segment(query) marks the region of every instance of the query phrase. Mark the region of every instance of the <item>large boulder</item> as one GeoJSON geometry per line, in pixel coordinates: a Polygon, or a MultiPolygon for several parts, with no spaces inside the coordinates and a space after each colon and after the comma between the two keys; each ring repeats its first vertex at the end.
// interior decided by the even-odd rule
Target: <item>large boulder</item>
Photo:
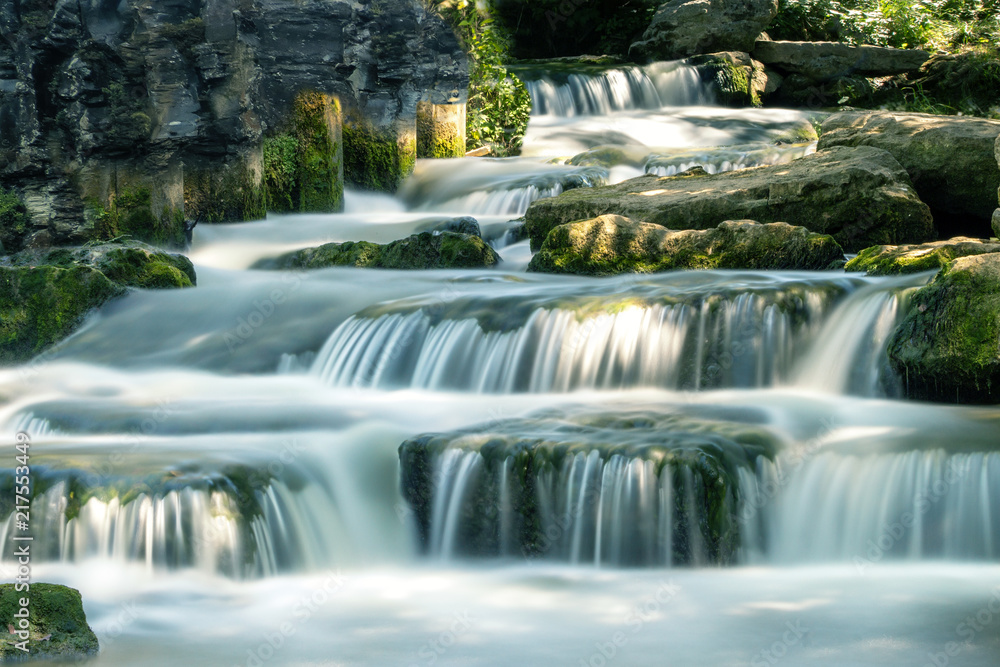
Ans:
{"type": "Polygon", "coordinates": [[[803,42],[762,40],[756,42],[751,51],[753,58],[786,74],[799,74],[814,82],[823,82],[855,75],[870,77],[894,75],[917,71],[931,57],[927,51],[870,46],[854,46],[838,42],[803,42]]]}
{"type": "Polygon", "coordinates": [[[712,89],[719,104],[732,107],[761,106],[763,97],[776,89],[776,83],[770,80],[763,64],[752,59],[746,52],[724,52],[696,56],[686,59],[684,64],[696,68],[701,79],[712,89]]]}
{"type": "Polygon", "coordinates": [[[991,243],[972,238],[957,237],[947,240],[915,245],[891,245],[875,246],[863,250],[845,265],[846,271],[866,271],[868,276],[899,275],[941,269],[960,257],[979,255],[1000,252],[1000,243],[991,243]]]}
{"type": "Polygon", "coordinates": [[[833,237],[849,253],[874,245],[924,242],[934,237],[932,214],[913,189],[907,173],[888,152],[873,147],[835,147],[786,164],[711,175],[696,169],[674,177],[644,176],[611,186],[577,189],[533,203],[526,214],[526,223],[533,249],[539,249],[549,232],[559,225],[613,213],[671,229],[707,229],[731,219],[750,219],[765,223],[782,221],[833,237]]]}
{"type": "Polygon", "coordinates": [[[657,225],[638,222],[616,215],[605,215],[595,219],[564,224],[552,230],[529,266],[528,271],[593,275],[609,275],[628,272],[649,273],[681,269],[822,270],[843,259],[843,251],[833,238],[783,223],[759,224],[753,221],[726,221],[714,229],[673,231],[657,225]]]}
{"type": "Polygon", "coordinates": [[[970,403],[1000,403],[1000,254],[992,253],[956,259],[941,271],[930,284],[912,295],[906,317],[891,336],[888,347],[890,361],[903,380],[906,394],[912,398],[945,402],[970,403]]]}
{"type": "Polygon", "coordinates": [[[18,591],[18,584],[0,584],[0,623],[14,628],[0,645],[0,662],[20,662],[26,659],[60,662],[80,661],[96,655],[99,649],[98,639],[88,624],[79,591],[65,586],[45,583],[30,583],[30,589],[18,591]],[[18,645],[21,641],[26,651],[22,651],[18,645]],[[22,607],[22,601],[27,602],[27,607],[22,607]]]}
{"type": "Polygon", "coordinates": [[[729,51],[749,52],[760,35],[777,14],[778,0],[672,0],[661,5],[641,40],[631,44],[630,58],[637,62],[656,60],[672,60],[700,54],[729,51]]]}
{"type": "Polygon", "coordinates": [[[265,269],[317,269],[338,266],[349,266],[365,268],[402,269],[485,268],[494,266],[500,262],[500,257],[481,237],[447,231],[438,233],[424,232],[384,245],[367,242],[332,243],[288,253],[275,259],[268,259],[258,262],[254,268],[265,269]]]}
{"type": "Polygon", "coordinates": [[[852,111],[831,115],[823,122],[819,146],[820,150],[837,146],[872,146],[889,151],[907,171],[919,196],[931,209],[937,229],[942,236],[964,234],[979,237],[989,237],[991,215],[997,206],[997,192],[1000,187],[1000,169],[995,151],[1000,131],[1000,121],[978,118],[881,111],[852,111]]]}

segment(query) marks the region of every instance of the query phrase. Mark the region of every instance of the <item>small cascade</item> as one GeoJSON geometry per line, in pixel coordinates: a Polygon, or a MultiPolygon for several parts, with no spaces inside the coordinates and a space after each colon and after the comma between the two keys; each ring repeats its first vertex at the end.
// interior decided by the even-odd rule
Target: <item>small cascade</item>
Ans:
{"type": "Polygon", "coordinates": [[[334,331],[318,354],[311,372],[333,386],[474,391],[484,393],[546,392],[643,387],[690,389],[770,386],[788,375],[803,333],[819,324],[835,294],[815,291],[791,298],[745,292],[729,297],[691,298],[688,303],[581,303],[579,309],[539,307],[520,321],[499,329],[476,318],[488,304],[469,303],[464,318],[459,307],[446,319],[437,319],[426,309],[351,317],[334,331]]]}
{"type": "Polygon", "coordinates": [[[570,563],[614,566],[667,566],[734,562],[761,550],[760,531],[754,521],[742,521],[748,502],[756,502],[761,493],[757,472],[774,477],[767,436],[747,427],[663,416],[619,415],[541,417],[538,421],[492,424],[482,431],[420,438],[402,445],[404,494],[408,490],[422,520],[428,555],[445,560],[458,556],[546,558],[570,563]]]}
{"type": "Polygon", "coordinates": [[[474,158],[447,160],[420,160],[414,173],[404,184],[399,194],[412,210],[434,212],[461,212],[474,215],[505,215],[516,217],[524,214],[532,202],[542,198],[553,197],[571,188],[600,186],[606,183],[609,175],[608,170],[600,167],[586,166],[581,167],[514,159],[498,160],[474,158]]]}
{"type": "Polygon", "coordinates": [[[861,290],[850,297],[836,309],[830,318],[831,323],[816,340],[808,354],[801,359],[793,377],[794,384],[815,390],[864,396],[899,396],[900,382],[889,366],[885,352],[888,340],[905,312],[905,303],[909,293],[926,279],[907,277],[893,281],[892,285],[878,284],[861,290]]]}
{"type": "Polygon", "coordinates": [[[650,155],[644,168],[647,174],[659,176],[673,176],[695,167],[700,167],[710,174],[740,170],[754,167],[785,164],[816,152],[816,142],[781,145],[746,145],[678,151],[663,155],[650,155]]]}
{"type": "Polygon", "coordinates": [[[770,519],[773,559],[786,562],[837,560],[851,561],[860,567],[885,560],[918,559],[997,560],[1000,554],[1000,453],[947,453],[943,450],[920,450],[901,453],[862,455],[846,455],[824,451],[804,463],[788,482],[770,519]]]}
{"type": "Polygon", "coordinates": [[[592,72],[571,73],[560,79],[545,76],[534,78],[531,72],[522,74],[533,103],[532,115],[565,117],[607,115],[617,111],[646,109],[650,110],[668,106],[706,105],[713,101],[707,87],[703,85],[696,69],[676,62],[663,62],[644,67],[628,67],[592,72]]]}
{"type": "MultiPolygon", "coordinates": [[[[33,557],[38,561],[77,562],[94,558],[125,563],[144,563],[149,570],[193,568],[238,579],[314,569],[327,563],[334,548],[333,537],[338,520],[332,499],[325,491],[300,479],[292,481],[271,477],[267,472],[233,468],[223,473],[206,474],[177,470],[150,478],[111,477],[98,472],[53,470],[42,467],[33,469],[34,485],[30,513],[33,538],[33,557]],[[322,517],[333,522],[322,526],[317,522],[322,517]]],[[[0,524],[0,540],[7,540],[16,533],[16,515],[8,505],[9,513],[0,524]]],[[[12,561],[11,553],[3,552],[0,563],[12,561]]]]}

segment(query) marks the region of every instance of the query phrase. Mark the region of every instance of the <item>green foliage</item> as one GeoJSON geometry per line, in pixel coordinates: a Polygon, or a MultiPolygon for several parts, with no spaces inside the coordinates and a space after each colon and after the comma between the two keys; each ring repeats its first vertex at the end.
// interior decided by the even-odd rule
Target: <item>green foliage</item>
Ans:
{"type": "MultiPolygon", "coordinates": [[[[431,4],[451,24],[469,55],[470,61],[470,86],[467,110],[467,150],[490,145],[497,156],[518,155],[522,143],[531,109],[531,99],[524,84],[505,67],[509,57],[509,41],[491,16],[478,10],[475,3],[462,0],[451,2],[444,0],[431,0],[431,4]]],[[[486,3],[489,9],[493,3],[486,3]]]]}
{"type": "Polygon", "coordinates": [[[268,209],[277,212],[337,212],[342,206],[342,169],[340,149],[333,127],[339,122],[340,112],[339,104],[335,99],[317,92],[303,92],[296,98],[292,111],[283,131],[265,138],[263,147],[264,157],[264,181],[268,209]]]}
{"type": "Polygon", "coordinates": [[[829,0],[779,0],[779,13],[767,31],[773,39],[817,41],[828,40],[859,44],[871,44],[904,48],[926,47],[935,48],[954,48],[964,44],[995,43],[1000,35],[1000,2],[994,0],[829,0]]]}
{"type": "Polygon", "coordinates": [[[0,252],[11,253],[20,250],[29,227],[30,217],[24,204],[15,192],[0,188],[0,252]]]}

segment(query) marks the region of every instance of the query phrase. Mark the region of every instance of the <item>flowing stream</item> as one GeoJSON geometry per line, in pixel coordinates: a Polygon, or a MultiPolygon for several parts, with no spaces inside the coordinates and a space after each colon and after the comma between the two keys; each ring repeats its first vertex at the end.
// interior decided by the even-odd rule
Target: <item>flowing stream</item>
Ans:
{"type": "MultiPolygon", "coordinates": [[[[397,197],[350,192],[342,214],[276,216],[251,224],[197,227],[191,255],[200,277],[196,290],[134,292],[98,311],[74,337],[30,364],[0,372],[0,425],[9,443],[22,430],[32,441],[34,578],[77,586],[103,649],[95,666],[174,665],[648,665],[997,665],[1000,659],[1000,410],[900,401],[900,382],[886,362],[885,345],[912,292],[931,277],[871,278],[840,272],[686,272],[598,279],[524,273],[531,253],[513,221],[537,198],[648,173],[669,174],[697,165],[716,172],[796,159],[815,147],[781,140],[809,120],[803,111],[719,109],[691,70],[663,62],[655,66],[531,78],[535,110],[522,158],[423,161],[397,197]],[[505,261],[495,270],[405,272],[351,269],[287,272],[253,270],[254,262],[300,248],[349,239],[388,242],[462,215],[474,215],[505,261]],[[425,434],[430,446],[419,470],[400,452],[425,434]],[[402,482],[420,475],[429,485],[420,507],[402,482]]],[[[1,574],[12,580],[13,447],[4,471],[1,574]]]]}

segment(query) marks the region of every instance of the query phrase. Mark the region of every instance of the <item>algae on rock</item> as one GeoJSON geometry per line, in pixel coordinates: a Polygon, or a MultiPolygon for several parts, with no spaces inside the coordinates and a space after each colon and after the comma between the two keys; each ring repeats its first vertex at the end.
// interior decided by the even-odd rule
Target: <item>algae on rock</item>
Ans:
{"type": "Polygon", "coordinates": [[[894,245],[874,246],[863,250],[845,265],[846,271],[866,271],[869,276],[898,275],[941,269],[955,259],[961,257],[1000,252],[1000,243],[991,243],[972,238],[957,237],[952,239],[917,245],[894,245]]]}
{"type": "Polygon", "coordinates": [[[15,584],[0,584],[0,624],[5,623],[14,627],[16,632],[21,626],[17,615],[21,609],[22,600],[27,601],[27,654],[15,645],[22,638],[16,634],[8,635],[0,645],[0,662],[19,662],[26,659],[35,660],[78,661],[95,655],[99,649],[98,639],[88,624],[79,591],[62,585],[32,582],[26,591],[18,591],[15,584]]]}

